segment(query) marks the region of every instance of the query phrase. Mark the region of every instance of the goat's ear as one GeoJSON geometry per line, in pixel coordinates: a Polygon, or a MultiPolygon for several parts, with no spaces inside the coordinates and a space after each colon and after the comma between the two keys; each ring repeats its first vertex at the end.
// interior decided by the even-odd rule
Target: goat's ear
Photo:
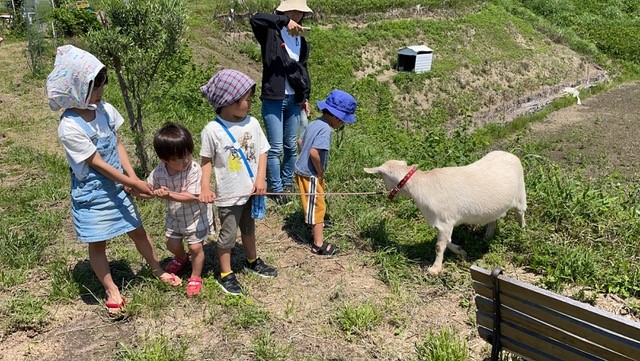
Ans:
{"type": "Polygon", "coordinates": [[[414,164],[410,167],[417,169],[419,168],[418,164],[414,164]]]}
{"type": "Polygon", "coordinates": [[[379,172],[379,167],[375,167],[377,168],[364,168],[364,171],[369,174],[378,174],[379,172]]]}

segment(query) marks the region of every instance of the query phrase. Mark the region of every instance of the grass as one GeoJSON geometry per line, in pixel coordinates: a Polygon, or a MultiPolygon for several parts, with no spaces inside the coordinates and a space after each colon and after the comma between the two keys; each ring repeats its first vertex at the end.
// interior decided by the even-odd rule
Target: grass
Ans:
{"type": "Polygon", "coordinates": [[[290,345],[282,345],[270,337],[270,332],[266,331],[261,334],[252,341],[252,350],[256,361],[281,361],[288,360],[290,355],[290,345]]]}
{"type": "Polygon", "coordinates": [[[339,325],[342,331],[344,331],[347,337],[356,336],[363,336],[368,331],[374,330],[376,326],[380,323],[382,316],[381,312],[376,305],[369,301],[363,302],[365,303],[354,305],[348,304],[339,308],[337,312],[336,321],[339,325]]]}
{"type": "MultiPolygon", "coordinates": [[[[590,181],[579,171],[567,171],[538,154],[554,146],[552,141],[524,141],[527,128],[556,110],[572,105],[574,99],[560,98],[537,113],[503,125],[489,125],[473,131],[473,116],[489,105],[512,100],[542,85],[556,84],[567,70],[554,56],[564,44],[620,75],[612,84],[597,86],[581,95],[587,97],[639,76],[638,64],[613,56],[606,50],[632,52],[631,48],[603,46],[528,2],[369,1],[343,2],[320,0],[312,4],[327,18],[318,20],[309,38],[313,48],[310,70],[314,86],[313,102],[337,86],[354,94],[359,101],[358,122],[335,135],[327,181],[333,192],[383,190],[380,180],[365,175],[361,168],[377,165],[390,158],[402,158],[424,169],[470,163],[494,146],[518,153],[525,165],[529,201],[528,228],[520,231],[512,214],[500,221],[497,239],[482,243],[482,228],[458,227],[453,236],[469,254],[469,261],[459,260],[446,253],[444,275],[426,279],[424,270],[434,258],[435,233],[410,200],[400,198],[391,203],[382,197],[331,198],[331,215],[339,226],[326,231],[325,237],[375,270],[376,277],[390,289],[384,305],[354,297],[345,284],[325,286],[335,295],[322,302],[321,315],[306,313],[311,300],[297,297],[292,289],[279,310],[260,298],[269,294],[262,281],[242,276],[251,291],[249,296],[229,297],[216,288],[210,265],[201,298],[185,301],[183,289],[172,289],[155,280],[130,241],[124,236],[109,242],[109,256],[114,275],[128,302],[128,318],[141,322],[163,322],[172,317],[191,317],[196,333],[206,329],[220,331],[233,356],[266,360],[281,360],[312,355],[312,351],[300,350],[298,327],[322,340],[372,355],[368,341],[379,335],[388,335],[401,344],[424,320],[413,320],[411,307],[430,300],[407,299],[407,294],[470,292],[464,276],[471,261],[487,267],[514,265],[537,274],[543,287],[561,292],[567,283],[580,289],[571,296],[584,302],[593,302],[594,294],[583,291],[608,292],[627,298],[630,311],[639,314],[640,266],[637,261],[639,232],[637,200],[640,192],[635,181],[627,182],[613,175],[590,181]],[[436,51],[431,73],[386,75],[393,66],[396,51],[408,41],[427,44],[436,51]],[[419,2],[425,11],[444,7],[451,12],[433,19],[386,19],[366,12],[390,11],[394,6],[410,11],[419,2]],[[368,76],[353,76],[371,65],[362,54],[373,51],[377,62],[368,76]],[[535,73],[536,62],[548,59],[549,73],[535,73]],[[354,15],[376,20],[353,27],[354,15]],[[320,325],[328,312],[329,325],[320,325]],[[193,312],[185,316],[178,313],[185,309],[193,312]]],[[[91,306],[104,298],[102,288],[89,266],[85,248],[75,242],[68,211],[68,168],[57,146],[47,144],[55,132],[55,113],[23,110],[42,105],[42,75],[31,75],[0,84],[0,93],[15,97],[2,105],[0,121],[9,138],[0,142],[0,265],[2,327],[6,335],[19,331],[43,333],[51,326],[50,308],[69,306],[80,298],[91,306]],[[43,279],[32,283],[35,274],[44,274],[43,279]]],[[[192,131],[198,149],[200,129],[214,114],[197,89],[214,73],[217,62],[206,68],[187,62],[181,71],[164,75],[150,96],[145,123],[148,135],[169,119],[179,121],[192,131]]],[[[133,346],[120,342],[113,355],[122,360],[181,360],[191,351],[182,337],[143,334],[133,346]]],[[[253,0],[235,4],[201,0],[190,3],[190,26],[222,36],[222,27],[215,16],[227,13],[231,5],[240,13],[274,8],[276,0],[253,0]]],[[[469,347],[453,330],[445,329],[423,335],[411,351],[403,351],[420,360],[464,360],[469,347]]],[[[161,259],[169,256],[163,246],[164,203],[148,201],[137,204],[161,259]]],[[[289,208],[272,213],[272,217],[287,217],[288,226],[308,238],[309,232],[289,208]]],[[[255,43],[242,42],[238,50],[251,64],[260,59],[255,43]]],[[[309,277],[322,277],[323,263],[305,272],[291,287],[303,287],[309,277]]],[[[115,81],[107,87],[105,98],[124,111],[115,81]]],[[[11,79],[22,71],[12,63],[0,70],[1,77],[11,79]]],[[[270,236],[277,237],[282,225],[268,224],[270,236]]],[[[310,261],[288,264],[281,276],[310,261]]],[[[122,139],[130,147],[131,132],[123,128],[122,139]]],[[[466,296],[458,306],[468,310],[471,302],[466,296]]],[[[251,113],[258,116],[260,101],[255,101],[251,113]]],[[[278,261],[289,261],[289,254],[276,255],[278,261]]]]}
{"type": "Polygon", "coordinates": [[[188,349],[186,342],[179,340],[170,340],[167,335],[162,334],[154,337],[146,337],[138,346],[127,346],[120,342],[116,351],[116,359],[120,361],[180,361],[188,359],[186,352],[188,349]]]}
{"type": "Polygon", "coordinates": [[[465,341],[458,338],[456,330],[452,329],[444,328],[437,332],[431,331],[420,339],[416,346],[417,360],[422,361],[462,361],[468,359],[467,345],[465,341]]]}
{"type": "Polygon", "coordinates": [[[44,331],[45,327],[49,324],[49,313],[45,308],[45,301],[42,299],[25,291],[22,291],[15,295],[9,302],[0,312],[4,315],[2,324],[6,333],[11,333],[17,331],[31,331],[36,333],[44,331]]]}

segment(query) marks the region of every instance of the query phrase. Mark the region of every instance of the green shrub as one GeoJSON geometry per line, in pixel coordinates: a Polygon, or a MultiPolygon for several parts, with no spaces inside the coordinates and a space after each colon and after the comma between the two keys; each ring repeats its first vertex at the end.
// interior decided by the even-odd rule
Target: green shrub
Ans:
{"type": "Polygon", "coordinates": [[[95,13],[91,11],[77,9],[73,8],[62,7],[53,9],[50,15],[53,21],[58,36],[70,37],[82,35],[94,30],[98,30],[101,26],[95,13]]]}

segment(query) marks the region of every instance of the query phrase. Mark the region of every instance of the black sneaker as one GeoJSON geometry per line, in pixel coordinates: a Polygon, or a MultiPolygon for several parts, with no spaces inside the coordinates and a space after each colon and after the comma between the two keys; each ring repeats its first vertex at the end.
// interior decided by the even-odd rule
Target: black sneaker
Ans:
{"type": "Polygon", "coordinates": [[[267,264],[259,258],[258,258],[251,264],[247,261],[245,265],[245,270],[260,276],[268,278],[275,277],[277,276],[277,270],[267,264]]]}
{"type": "Polygon", "coordinates": [[[241,295],[244,291],[241,285],[237,279],[235,274],[232,273],[224,277],[218,277],[217,280],[222,289],[225,293],[230,294],[236,296],[241,295]]]}

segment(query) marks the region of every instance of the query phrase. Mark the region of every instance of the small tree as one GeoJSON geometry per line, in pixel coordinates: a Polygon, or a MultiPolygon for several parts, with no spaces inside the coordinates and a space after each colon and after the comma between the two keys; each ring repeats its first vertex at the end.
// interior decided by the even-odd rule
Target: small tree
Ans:
{"type": "Polygon", "coordinates": [[[149,92],[159,70],[168,65],[184,48],[183,34],[185,30],[185,8],[183,0],[105,0],[104,5],[104,25],[103,29],[89,33],[88,40],[91,51],[115,70],[123,97],[131,130],[134,135],[137,156],[144,172],[149,172],[148,157],[145,150],[145,134],[142,119],[142,111],[145,99],[149,92]]]}

